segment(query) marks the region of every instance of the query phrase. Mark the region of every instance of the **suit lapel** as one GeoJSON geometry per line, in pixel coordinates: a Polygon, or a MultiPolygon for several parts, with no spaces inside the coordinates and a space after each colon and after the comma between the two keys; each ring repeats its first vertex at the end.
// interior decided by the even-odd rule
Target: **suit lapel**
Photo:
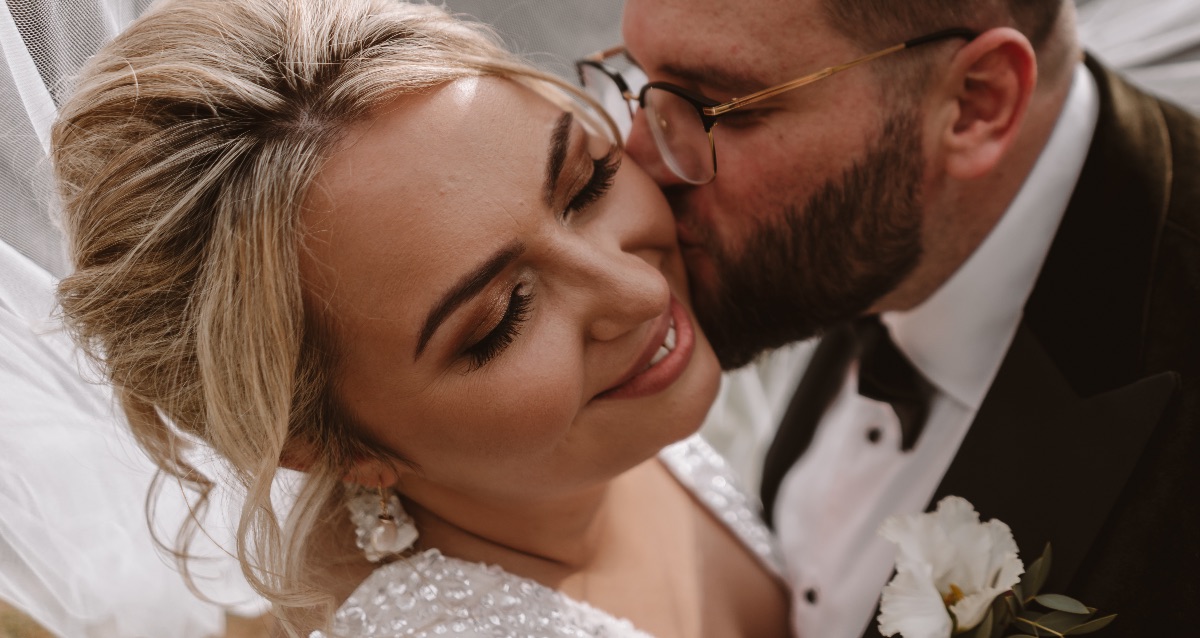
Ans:
{"type": "Polygon", "coordinates": [[[1099,89],[1100,111],[1097,127],[1081,175],[1025,310],[1026,323],[1075,390],[1086,396],[1131,382],[1144,367],[1148,308],[1155,259],[1171,198],[1172,160],[1169,135],[1160,105],[1093,62],[1088,63],[1099,89]]]}
{"type": "Polygon", "coordinates": [[[1032,333],[1022,325],[971,430],[933,499],[953,494],[968,498],[986,518],[997,518],[1011,526],[1026,563],[1040,555],[1044,542],[1054,543],[1054,560],[1047,591],[1063,590],[1082,561],[1120,493],[1177,386],[1178,376],[1165,372],[1085,399],[1076,394],[1032,333]]]}
{"type": "MultiPolygon", "coordinates": [[[[1070,594],[1069,585],[1111,513],[1147,443],[1178,391],[1179,375],[1148,364],[1146,348],[1154,265],[1171,200],[1173,169],[1169,135],[1161,106],[1089,58],[1086,63],[1098,85],[1100,105],[1098,125],[1075,191],[1026,307],[1023,319],[988,394],[930,505],[951,493],[969,499],[985,519],[996,518],[1011,526],[1026,564],[1040,555],[1046,541],[1054,545],[1054,558],[1045,590],[1070,594]]],[[[879,636],[874,622],[865,637],[879,636]]]]}
{"type": "Polygon", "coordinates": [[[998,518],[1011,526],[1026,562],[1040,555],[1045,542],[1053,542],[1055,554],[1047,590],[1064,589],[1079,566],[1113,506],[1179,383],[1177,374],[1144,375],[1145,316],[1151,288],[1154,258],[1169,202],[1171,156],[1167,133],[1158,102],[1136,91],[1092,60],[1087,62],[1099,88],[1100,112],[1097,128],[1076,189],[1026,307],[1024,317],[999,372],[933,502],[950,493],[969,498],[985,518],[998,518]]]}

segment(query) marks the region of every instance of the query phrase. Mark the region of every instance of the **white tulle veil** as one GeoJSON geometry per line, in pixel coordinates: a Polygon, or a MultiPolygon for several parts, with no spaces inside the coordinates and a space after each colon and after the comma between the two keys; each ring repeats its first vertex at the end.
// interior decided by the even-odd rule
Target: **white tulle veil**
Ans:
{"type": "MultiPolygon", "coordinates": [[[[225,609],[192,596],[170,563],[154,549],[143,515],[143,499],[154,469],[124,431],[107,388],[94,382],[54,319],[53,285],[69,268],[55,217],[47,154],[49,125],[72,75],[92,52],[145,9],[149,0],[8,0],[0,5],[0,453],[0,597],[59,636],[71,637],[169,636],[179,638],[219,635],[225,609]]],[[[1089,50],[1145,87],[1200,111],[1200,0],[1079,0],[1079,31],[1089,50]]],[[[451,0],[448,6],[494,24],[512,45],[548,69],[570,75],[570,59],[619,41],[620,1],[564,0],[451,0]]],[[[214,599],[251,613],[261,608],[239,576],[236,564],[216,547],[231,539],[219,507],[208,527],[216,543],[206,548],[213,559],[198,566],[200,587],[214,599]]],[[[182,497],[168,493],[160,504],[159,525],[169,536],[186,511],[182,497]]]]}

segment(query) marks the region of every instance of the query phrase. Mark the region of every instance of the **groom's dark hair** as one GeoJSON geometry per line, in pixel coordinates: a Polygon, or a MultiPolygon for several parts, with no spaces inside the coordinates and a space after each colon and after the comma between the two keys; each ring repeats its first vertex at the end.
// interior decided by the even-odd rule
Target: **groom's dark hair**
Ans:
{"type": "MultiPolygon", "coordinates": [[[[1065,4],[1072,0],[821,0],[819,7],[832,28],[867,51],[875,50],[946,28],[963,27],[979,31],[1002,26],[1011,27],[1023,33],[1037,51],[1042,72],[1054,72],[1066,68],[1059,53],[1051,54],[1049,59],[1043,59],[1044,50],[1054,34],[1065,4]]],[[[930,77],[930,67],[922,65],[922,56],[897,56],[873,65],[872,69],[886,79],[885,90],[892,99],[914,100],[919,98],[919,89],[930,77]]]]}
{"type": "Polygon", "coordinates": [[[1040,48],[1044,41],[1050,36],[1067,0],[822,0],[823,9],[832,26],[849,38],[872,47],[886,46],[944,28],[965,27],[981,30],[1001,26],[1010,26],[1022,32],[1036,48],[1040,48]]]}

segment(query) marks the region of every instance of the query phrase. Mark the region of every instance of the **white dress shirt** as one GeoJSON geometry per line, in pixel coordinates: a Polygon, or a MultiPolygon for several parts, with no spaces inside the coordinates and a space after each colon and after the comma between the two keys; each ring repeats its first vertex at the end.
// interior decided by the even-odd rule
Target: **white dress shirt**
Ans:
{"type": "MultiPolygon", "coordinates": [[[[900,424],[891,406],[857,394],[857,366],[852,363],[841,390],[831,403],[813,437],[810,447],[784,478],[775,507],[775,520],[793,593],[793,619],[796,635],[825,638],[858,638],[870,622],[881,591],[893,571],[893,546],[876,533],[887,516],[923,512],[949,467],[980,406],[1010,344],[1082,168],[1098,116],[1097,88],[1091,74],[1080,64],[1057,125],[1029,177],[994,229],[959,270],[924,303],[909,311],[881,315],[897,346],[937,389],[923,430],[913,450],[900,451],[900,424]]],[[[774,353],[756,366],[729,375],[706,430],[719,436],[739,413],[738,405],[760,401],[752,411],[740,410],[753,432],[772,431],[785,410],[812,348],[809,343],[774,353]]],[[[760,459],[770,438],[759,435],[753,452],[760,459]]],[[[733,460],[753,454],[741,448],[733,460]]]]}

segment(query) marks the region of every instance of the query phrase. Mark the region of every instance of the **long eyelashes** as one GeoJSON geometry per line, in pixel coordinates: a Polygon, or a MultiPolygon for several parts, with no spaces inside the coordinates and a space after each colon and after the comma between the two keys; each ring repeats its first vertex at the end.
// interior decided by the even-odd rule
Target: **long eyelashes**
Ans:
{"type": "Polygon", "coordinates": [[[617,172],[620,166],[622,154],[615,148],[603,157],[593,160],[593,171],[588,181],[570,201],[563,215],[568,215],[572,212],[582,211],[605,195],[613,184],[617,172]]]}
{"type": "Polygon", "coordinates": [[[477,343],[466,350],[465,354],[469,359],[471,372],[481,368],[507,348],[519,334],[521,327],[528,317],[534,294],[524,292],[523,286],[518,286],[513,289],[508,307],[504,315],[493,330],[477,343]]]}
{"type": "MultiPolygon", "coordinates": [[[[528,318],[533,299],[533,292],[525,292],[523,285],[513,288],[505,314],[489,334],[466,350],[464,355],[469,359],[469,371],[478,370],[494,359],[513,343],[528,318]]],[[[599,159],[593,159],[593,171],[587,182],[572,198],[563,214],[568,217],[572,212],[583,211],[603,197],[612,186],[621,163],[621,154],[617,148],[599,159]]]]}

